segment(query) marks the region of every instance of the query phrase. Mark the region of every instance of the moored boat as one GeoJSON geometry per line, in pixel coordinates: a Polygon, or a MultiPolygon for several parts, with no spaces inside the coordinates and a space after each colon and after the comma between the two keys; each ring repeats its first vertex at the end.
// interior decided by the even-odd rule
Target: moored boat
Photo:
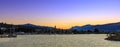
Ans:
{"type": "Polygon", "coordinates": [[[109,38],[105,38],[105,40],[109,40],[116,41],[120,41],[120,32],[116,32],[118,33],[111,33],[107,34],[107,37],[109,38]]]}

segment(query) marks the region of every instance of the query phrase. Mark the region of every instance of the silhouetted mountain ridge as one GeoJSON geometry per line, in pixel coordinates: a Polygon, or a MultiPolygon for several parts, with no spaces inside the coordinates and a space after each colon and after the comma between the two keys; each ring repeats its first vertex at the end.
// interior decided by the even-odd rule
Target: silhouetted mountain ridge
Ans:
{"type": "Polygon", "coordinates": [[[23,26],[34,26],[32,27],[36,26],[36,25],[28,23],[29,24],[23,24],[23,26]]]}
{"type": "Polygon", "coordinates": [[[50,29],[54,27],[44,26],[36,25],[28,23],[29,24],[23,24],[22,26],[30,27],[37,28],[50,28],[50,29]]]}
{"type": "Polygon", "coordinates": [[[94,31],[92,30],[97,29],[101,31],[112,32],[120,31],[120,22],[116,23],[112,23],[100,25],[91,25],[79,26],[75,26],[70,29],[72,30],[76,30],[81,31],[82,30],[86,31],[89,30],[94,31]]]}

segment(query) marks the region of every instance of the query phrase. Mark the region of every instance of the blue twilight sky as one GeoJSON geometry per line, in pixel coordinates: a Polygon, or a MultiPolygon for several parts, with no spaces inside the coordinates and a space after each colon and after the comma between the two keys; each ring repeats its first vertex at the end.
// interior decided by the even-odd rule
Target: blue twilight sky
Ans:
{"type": "Polygon", "coordinates": [[[102,24],[115,22],[119,22],[120,20],[120,0],[0,0],[0,22],[5,22],[10,23],[17,24],[32,23],[38,25],[51,26],[55,26],[55,25],[59,28],[70,28],[72,26],[77,26],[75,25],[81,26],[87,24],[94,24],[92,25],[98,24],[102,24]]]}

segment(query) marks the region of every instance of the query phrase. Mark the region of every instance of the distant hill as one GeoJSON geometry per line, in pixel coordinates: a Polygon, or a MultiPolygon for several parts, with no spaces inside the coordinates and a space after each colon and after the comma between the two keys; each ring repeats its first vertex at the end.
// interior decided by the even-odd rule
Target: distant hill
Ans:
{"type": "Polygon", "coordinates": [[[112,23],[100,25],[90,25],[90,24],[83,26],[75,26],[70,29],[70,30],[74,30],[81,31],[81,30],[85,31],[89,30],[94,31],[92,30],[97,29],[101,31],[112,32],[116,32],[120,31],[120,22],[116,23],[112,23]]]}
{"type": "MultiPolygon", "coordinates": [[[[83,30],[84,31],[88,31],[89,30],[94,31],[94,29],[97,29],[101,31],[110,32],[118,32],[119,31],[120,33],[120,22],[116,23],[112,23],[100,25],[90,25],[90,24],[82,26],[75,26],[69,29],[70,30],[75,30],[79,31],[83,30]]],[[[54,27],[44,26],[40,26],[32,24],[26,24],[16,25],[3,23],[0,23],[0,27],[11,28],[12,26],[17,27],[18,27],[22,28],[20,27],[24,28],[23,27],[27,28],[28,27],[36,29],[50,29],[50,30],[54,29],[54,27]]]]}
{"type": "Polygon", "coordinates": [[[23,24],[19,26],[22,26],[35,28],[38,29],[36,28],[41,29],[47,29],[45,28],[50,29],[54,28],[53,27],[45,26],[41,26],[28,23],[29,24],[23,24]]]}
{"type": "Polygon", "coordinates": [[[12,26],[17,27],[27,27],[39,29],[47,29],[45,28],[50,29],[54,27],[44,26],[40,26],[28,23],[28,24],[15,25],[12,24],[0,23],[0,27],[11,28],[12,26]]]}
{"type": "Polygon", "coordinates": [[[28,23],[29,24],[24,24],[21,26],[26,26],[35,27],[36,25],[28,23]]]}

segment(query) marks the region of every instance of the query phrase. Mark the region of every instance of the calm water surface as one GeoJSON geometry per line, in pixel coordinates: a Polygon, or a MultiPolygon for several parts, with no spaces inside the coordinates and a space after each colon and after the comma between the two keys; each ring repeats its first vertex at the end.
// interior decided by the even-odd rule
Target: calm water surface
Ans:
{"type": "Polygon", "coordinates": [[[120,42],[118,41],[111,41],[103,40],[107,37],[106,36],[105,34],[81,34],[79,35],[20,35],[16,38],[0,38],[0,47],[120,47],[120,42]]]}

